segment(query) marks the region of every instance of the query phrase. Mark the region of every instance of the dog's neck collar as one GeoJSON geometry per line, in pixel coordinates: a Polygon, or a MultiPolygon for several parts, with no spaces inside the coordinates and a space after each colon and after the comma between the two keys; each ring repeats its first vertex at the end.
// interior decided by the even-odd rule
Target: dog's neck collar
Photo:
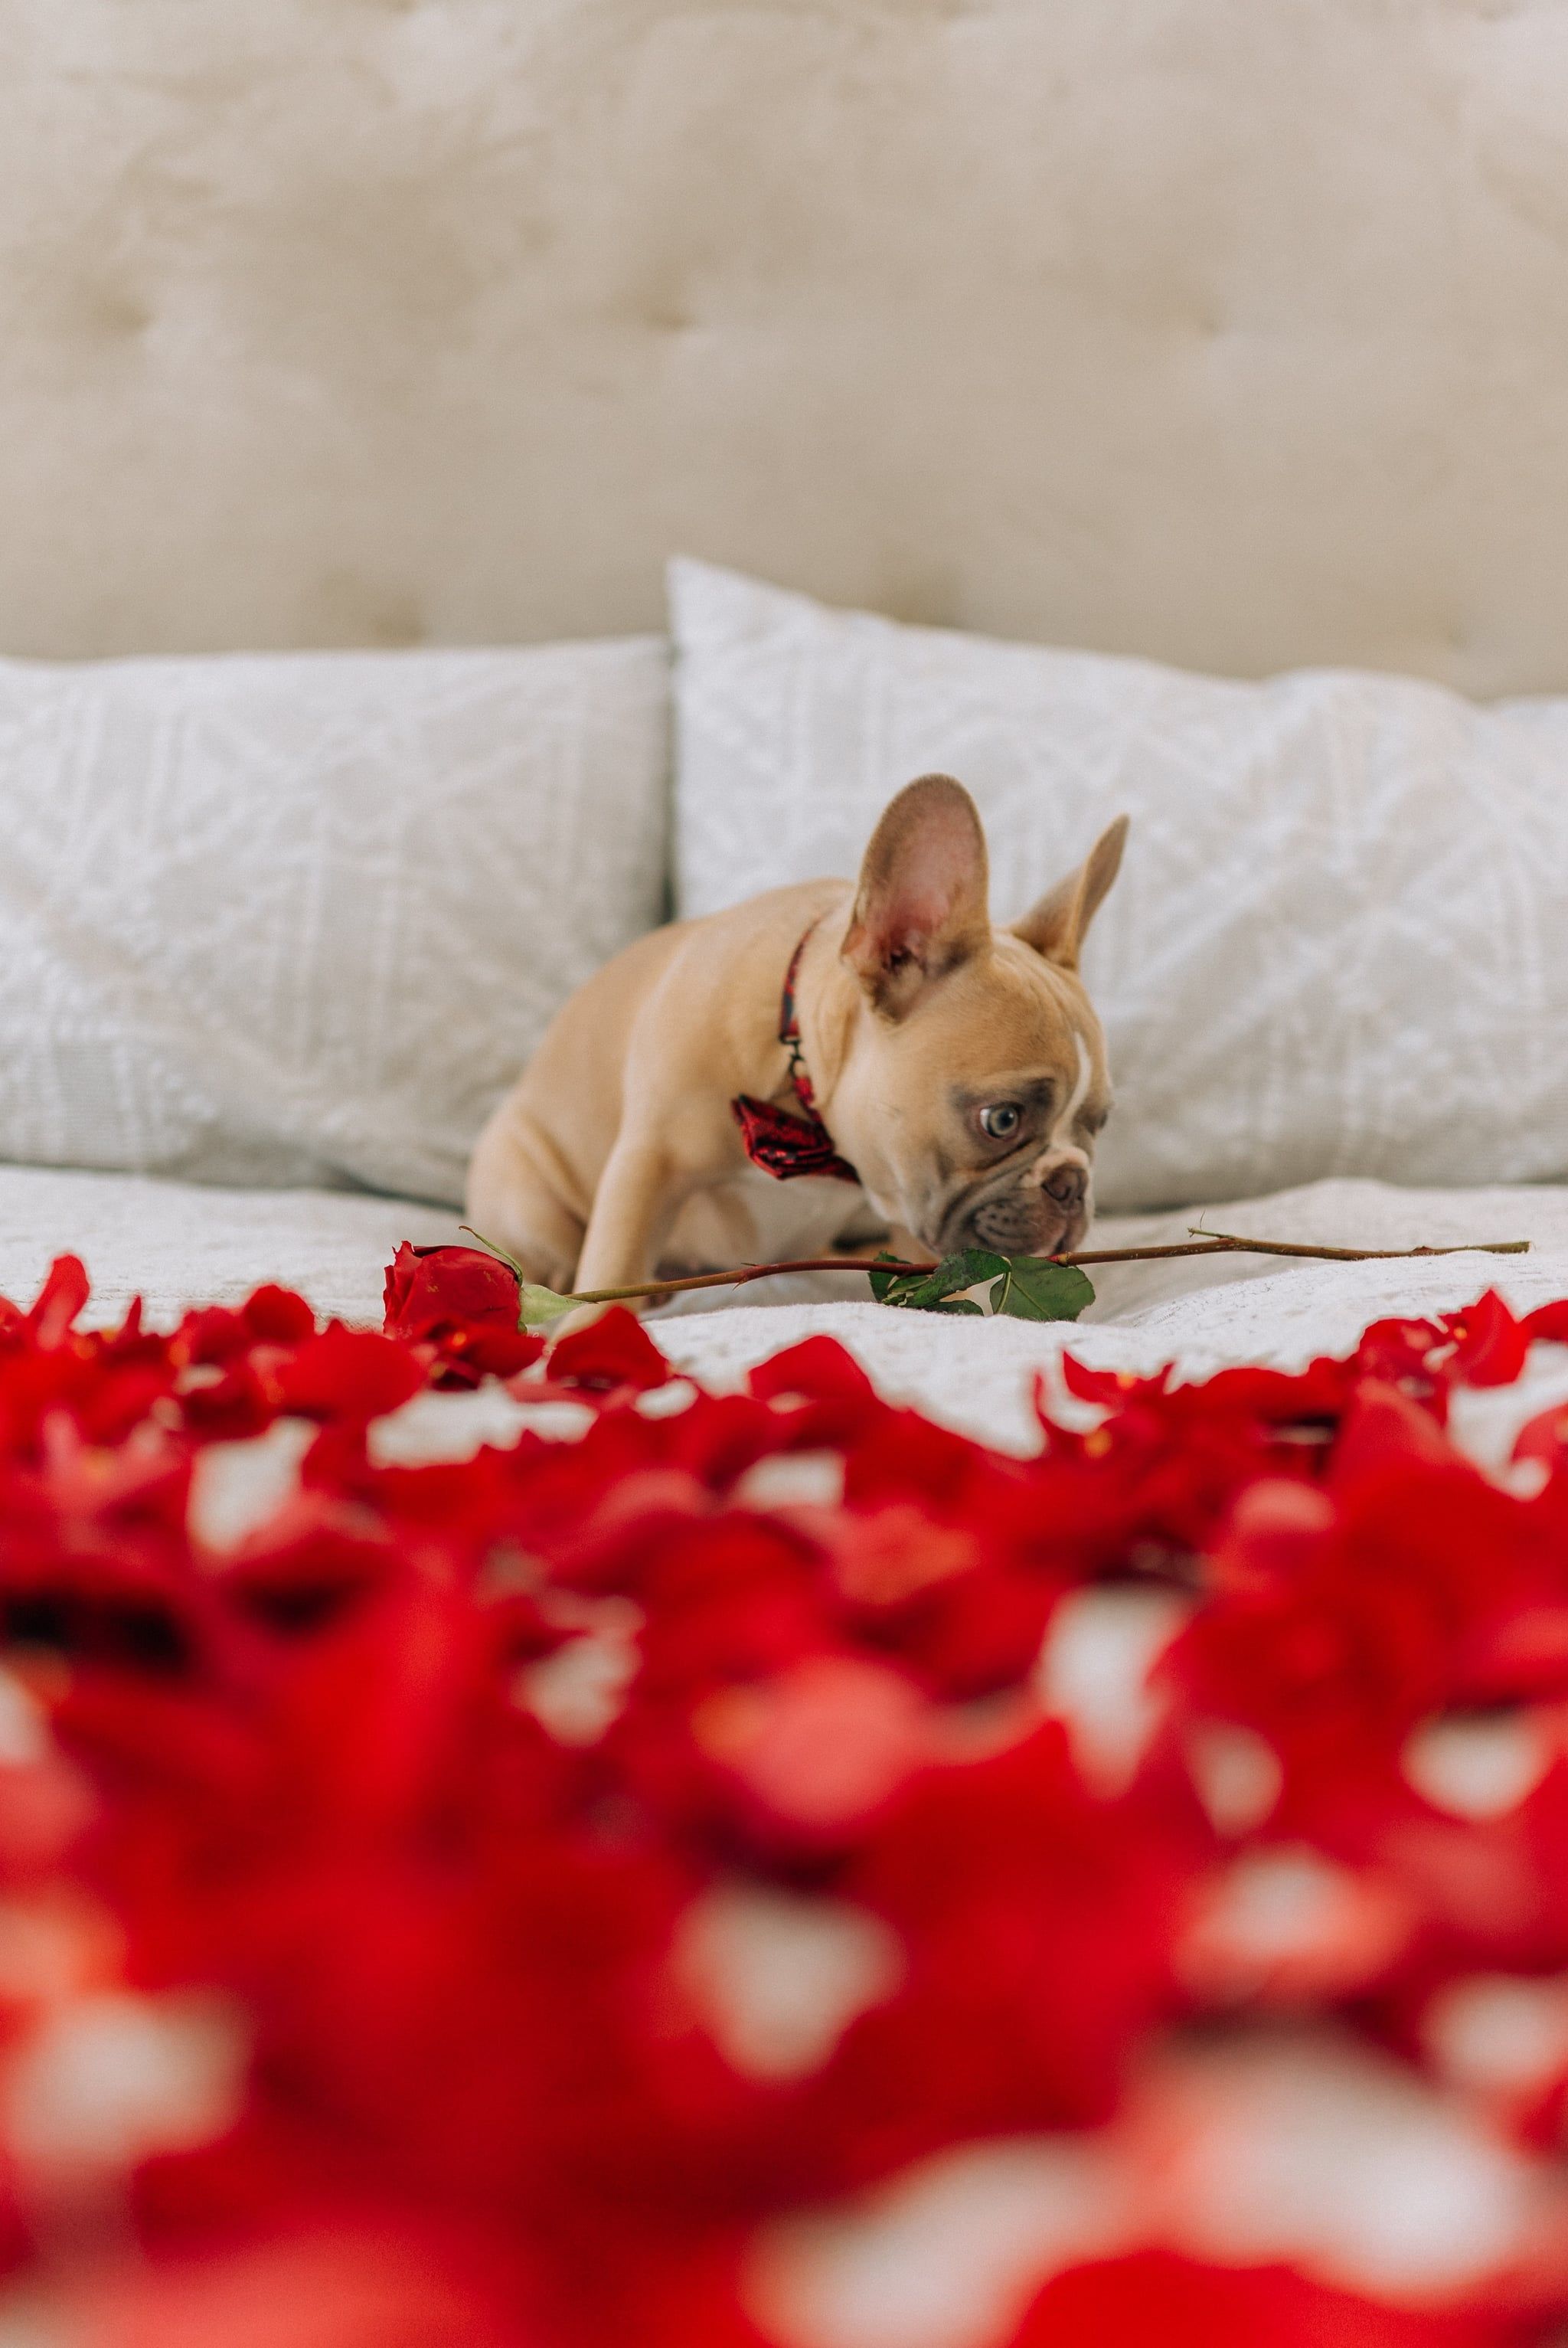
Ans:
{"type": "Polygon", "coordinates": [[[791,958],[783,983],[777,1039],[787,1054],[791,1086],[800,1107],[800,1115],[747,1095],[737,1096],[730,1104],[749,1160],[781,1181],[812,1174],[859,1184],[857,1170],[839,1155],[815,1105],[815,1095],[805,1066],[795,998],[796,981],[804,952],[818,923],[813,922],[800,939],[791,958]]]}

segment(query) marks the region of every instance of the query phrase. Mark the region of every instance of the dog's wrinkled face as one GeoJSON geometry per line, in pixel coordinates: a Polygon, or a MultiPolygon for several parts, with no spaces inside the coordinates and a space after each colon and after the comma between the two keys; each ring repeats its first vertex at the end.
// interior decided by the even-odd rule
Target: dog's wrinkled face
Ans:
{"type": "Polygon", "coordinates": [[[1080,1243],[1090,1220],[1093,1146],[1112,1104],[1102,1032],[1076,972],[1082,935],[1120,867],[1126,820],[1112,826],[1081,867],[1009,932],[989,928],[984,839],[969,796],[948,778],[929,777],[907,788],[888,808],[867,852],[843,952],[862,989],[863,1005],[834,1097],[834,1127],[878,1210],[940,1256],[974,1245],[1010,1255],[1065,1252],[1080,1243]]]}

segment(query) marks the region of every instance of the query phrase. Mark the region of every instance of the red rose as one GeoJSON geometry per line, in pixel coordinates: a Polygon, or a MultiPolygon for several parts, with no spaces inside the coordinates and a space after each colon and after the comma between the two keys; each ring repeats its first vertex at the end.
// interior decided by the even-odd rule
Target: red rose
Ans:
{"type": "Polygon", "coordinates": [[[487,1251],[455,1245],[416,1248],[406,1242],[400,1245],[384,1278],[384,1334],[409,1343],[435,1344],[438,1357],[432,1373],[433,1384],[462,1387],[477,1385],[485,1375],[511,1376],[540,1357],[543,1341],[519,1328],[520,1283],[510,1267],[487,1251]]]}
{"type": "Polygon", "coordinates": [[[386,1334],[417,1342],[447,1324],[473,1327],[478,1323],[517,1333],[519,1323],[519,1282],[510,1267],[487,1251],[458,1245],[415,1247],[405,1241],[385,1272],[384,1327],[386,1334]]]}

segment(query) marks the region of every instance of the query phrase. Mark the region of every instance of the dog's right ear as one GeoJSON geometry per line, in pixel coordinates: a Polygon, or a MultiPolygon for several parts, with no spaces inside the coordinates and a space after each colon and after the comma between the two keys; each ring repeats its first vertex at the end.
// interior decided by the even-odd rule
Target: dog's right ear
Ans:
{"type": "Polygon", "coordinates": [[[855,906],[840,952],[875,1006],[890,1018],[903,1018],[927,985],[980,948],[989,938],[987,849],[979,814],[970,795],[950,777],[930,774],[905,787],[885,809],[863,860],[855,906]]]}

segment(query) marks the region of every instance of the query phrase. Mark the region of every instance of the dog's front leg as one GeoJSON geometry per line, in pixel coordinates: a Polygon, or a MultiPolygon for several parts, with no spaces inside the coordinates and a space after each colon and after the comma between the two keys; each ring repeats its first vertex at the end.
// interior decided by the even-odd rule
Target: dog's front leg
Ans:
{"type": "Polygon", "coordinates": [[[617,1143],[606,1163],[597,1189],[573,1283],[579,1292],[630,1285],[652,1277],[660,1251],[679,1210],[692,1188],[692,1177],[673,1162],[667,1151],[652,1142],[622,1138],[617,1143]]]}

